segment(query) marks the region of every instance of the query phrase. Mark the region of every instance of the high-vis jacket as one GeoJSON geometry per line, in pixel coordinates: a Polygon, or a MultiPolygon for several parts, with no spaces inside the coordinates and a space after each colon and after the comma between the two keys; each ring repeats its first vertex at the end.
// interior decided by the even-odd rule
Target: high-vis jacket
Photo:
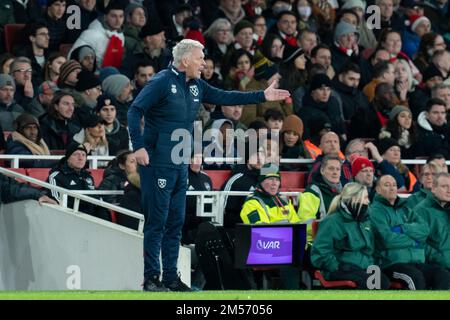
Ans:
{"type": "MultiPolygon", "coordinates": [[[[187,82],[185,73],[179,71],[174,67],[170,67],[155,75],[142,90],[131,105],[128,112],[128,126],[133,147],[135,151],[143,147],[148,150],[151,166],[175,168],[182,163],[175,163],[172,158],[172,151],[177,155],[181,149],[191,142],[192,136],[186,137],[183,133],[193,134],[193,124],[197,116],[198,110],[202,102],[218,105],[240,105],[260,103],[265,101],[264,91],[252,92],[224,91],[211,86],[202,79],[192,79],[187,82]],[[143,115],[145,120],[145,127],[142,135],[140,122],[143,115]],[[177,128],[186,130],[178,130],[176,134],[172,135],[177,128]]],[[[177,156],[177,161],[188,164],[191,152],[191,147],[183,153],[182,161],[177,156]]]]}
{"type": "Polygon", "coordinates": [[[290,201],[288,202],[278,196],[271,196],[265,192],[259,189],[258,189],[251,195],[249,195],[242,209],[240,214],[243,222],[247,224],[268,223],[296,223],[300,221],[295,209],[290,201]]]}
{"type": "Polygon", "coordinates": [[[318,219],[320,220],[326,216],[330,205],[333,198],[339,194],[338,190],[334,189],[326,183],[321,175],[316,178],[314,183],[306,188],[304,192],[300,194],[299,199],[298,215],[302,223],[307,223],[307,242],[310,243],[313,241],[312,230],[312,221],[318,219]]]}

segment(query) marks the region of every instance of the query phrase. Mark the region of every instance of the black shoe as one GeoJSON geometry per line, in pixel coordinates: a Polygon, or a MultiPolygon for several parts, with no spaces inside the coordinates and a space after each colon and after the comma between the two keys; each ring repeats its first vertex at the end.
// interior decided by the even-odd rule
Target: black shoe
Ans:
{"type": "Polygon", "coordinates": [[[181,280],[179,277],[168,285],[167,283],[165,287],[169,289],[170,291],[183,292],[191,292],[193,291],[191,288],[181,281],[181,280]]]}
{"type": "Polygon", "coordinates": [[[143,291],[154,292],[167,292],[170,290],[167,288],[160,282],[159,277],[155,276],[156,277],[150,277],[145,280],[143,287],[143,291]]]}

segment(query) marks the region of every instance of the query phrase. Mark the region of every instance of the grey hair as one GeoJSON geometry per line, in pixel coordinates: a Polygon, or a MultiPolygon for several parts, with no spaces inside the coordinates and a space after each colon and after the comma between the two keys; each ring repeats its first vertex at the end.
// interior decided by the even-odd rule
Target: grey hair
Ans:
{"type": "Polygon", "coordinates": [[[345,151],[345,156],[347,157],[351,155],[351,153],[350,151],[353,146],[357,144],[363,144],[365,147],[365,141],[360,138],[357,138],[353,139],[348,143],[346,148],[345,151]]]}
{"type": "Polygon", "coordinates": [[[439,90],[446,89],[450,89],[450,85],[442,83],[433,87],[431,93],[431,97],[434,98],[438,98],[438,96],[437,94],[439,90]]]}
{"type": "Polygon", "coordinates": [[[31,60],[29,58],[22,56],[15,58],[12,62],[10,66],[10,73],[12,74],[13,72],[16,68],[18,63],[28,63],[31,67],[32,63],[31,60]]]}
{"type": "Polygon", "coordinates": [[[450,178],[450,173],[442,172],[439,173],[434,176],[433,182],[433,186],[436,188],[439,184],[439,179],[443,177],[446,178],[450,178]]]}
{"type": "Polygon", "coordinates": [[[222,18],[217,18],[203,34],[206,38],[207,37],[211,38],[215,40],[216,35],[218,31],[219,30],[223,28],[228,28],[230,29],[227,45],[234,41],[234,39],[232,31],[232,26],[228,19],[222,18]]]}
{"type": "Polygon", "coordinates": [[[191,54],[191,52],[194,48],[198,48],[203,50],[204,46],[199,42],[195,40],[188,39],[184,39],[178,43],[172,50],[173,60],[172,64],[176,67],[179,67],[183,58],[186,56],[191,54]]]}

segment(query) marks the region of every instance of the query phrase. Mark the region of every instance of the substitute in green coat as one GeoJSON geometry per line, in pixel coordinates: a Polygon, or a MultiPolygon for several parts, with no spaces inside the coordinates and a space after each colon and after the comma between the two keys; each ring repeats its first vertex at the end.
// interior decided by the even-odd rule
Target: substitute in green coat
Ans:
{"type": "Polygon", "coordinates": [[[370,209],[370,216],[375,236],[375,255],[384,272],[392,279],[404,282],[410,290],[436,289],[443,290],[450,288],[450,280],[448,272],[444,268],[425,263],[425,253],[424,244],[429,235],[430,229],[426,222],[412,210],[409,210],[406,204],[406,200],[397,197],[397,185],[395,179],[389,175],[384,175],[377,181],[376,194],[370,209]]]}
{"type": "Polygon", "coordinates": [[[426,242],[426,259],[427,263],[439,265],[448,269],[450,269],[450,175],[447,173],[437,175],[432,186],[432,190],[429,194],[426,199],[421,202],[415,209],[416,213],[424,219],[430,228],[430,232],[426,242]]]}
{"type": "Polygon", "coordinates": [[[413,209],[431,193],[431,189],[433,184],[433,177],[442,172],[442,167],[438,164],[433,161],[429,163],[424,165],[421,172],[420,177],[420,181],[422,186],[420,190],[409,196],[407,200],[407,204],[408,208],[413,209]]]}
{"type": "MultiPolygon", "coordinates": [[[[367,273],[367,268],[375,264],[373,255],[374,251],[374,237],[369,217],[367,213],[369,200],[366,187],[358,183],[348,183],[343,189],[341,194],[334,199],[330,207],[330,212],[328,216],[321,221],[317,236],[312,246],[311,255],[312,264],[317,268],[321,270],[325,278],[332,280],[354,280],[359,289],[368,289],[368,279],[372,273],[367,273]]],[[[390,281],[385,275],[381,274],[381,279],[380,288],[385,289],[389,288],[390,281]]]]}

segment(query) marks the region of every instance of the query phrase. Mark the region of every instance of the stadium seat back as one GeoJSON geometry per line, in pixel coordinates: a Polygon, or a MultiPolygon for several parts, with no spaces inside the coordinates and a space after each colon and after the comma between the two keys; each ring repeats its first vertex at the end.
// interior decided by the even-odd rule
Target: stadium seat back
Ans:
{"type": "Polygon", "coordinates": [[[91,174],[94,180],[95,189],[96,187],[97,189],[100,185],[103,179],[104,169],[88,169],[88,170],[91,174]]]}
{"type": "Polygon", "coordinates": [[[220,190],[220,189],[225,181],[229,179],[232,175],[232,174],[231,170],[205,170],[204,172],[210,177],[213,185],[213,190],[220,190]]]}
{"type": "Polygon", "coordinates": [[[307,172],[298,172],[282,171],[281,174],[281,189],[284,191],[299,191],[299,189],[304,189],[305,187],[305,181],[307,174],[307,172]]]}
{"type": "Polygon", "coordinates": [[[69,52],[71,49],[73,45],[72,43],[61,43],[59,47],[59,52],[62,56],[67,57],[69,52]]]}
{"type": "MultiPolygon", "coordinates": [[[[15,172],[18,173],[25,175],[27,175],[26,170],[25,168],[7,168],[7,169],[15,172]]],[[[16,182],[17,181],[21,183],[28,183],[24,180],[16,178],[16,182]]]]}
{"type": "MultiPolygon", "coordinates": [[[[26,169],[27,173],[27,175],[33,178],[37,179],[41,181],[47,181],[49,175],[50,169],[51,168],[28,168],[30,169],[26,169]]],[[[32,183],[30,185],[34,187],[41,188],[40,186],[32,183]]]]}
{"type": "Polygon", "coordinates": [[[5,40],[5,48],[7,52],[12,53],[15,48],[19,45],[26,42],[25,41],[24,32],[25,24],[7,24],[4,26],[5,40]]]}

